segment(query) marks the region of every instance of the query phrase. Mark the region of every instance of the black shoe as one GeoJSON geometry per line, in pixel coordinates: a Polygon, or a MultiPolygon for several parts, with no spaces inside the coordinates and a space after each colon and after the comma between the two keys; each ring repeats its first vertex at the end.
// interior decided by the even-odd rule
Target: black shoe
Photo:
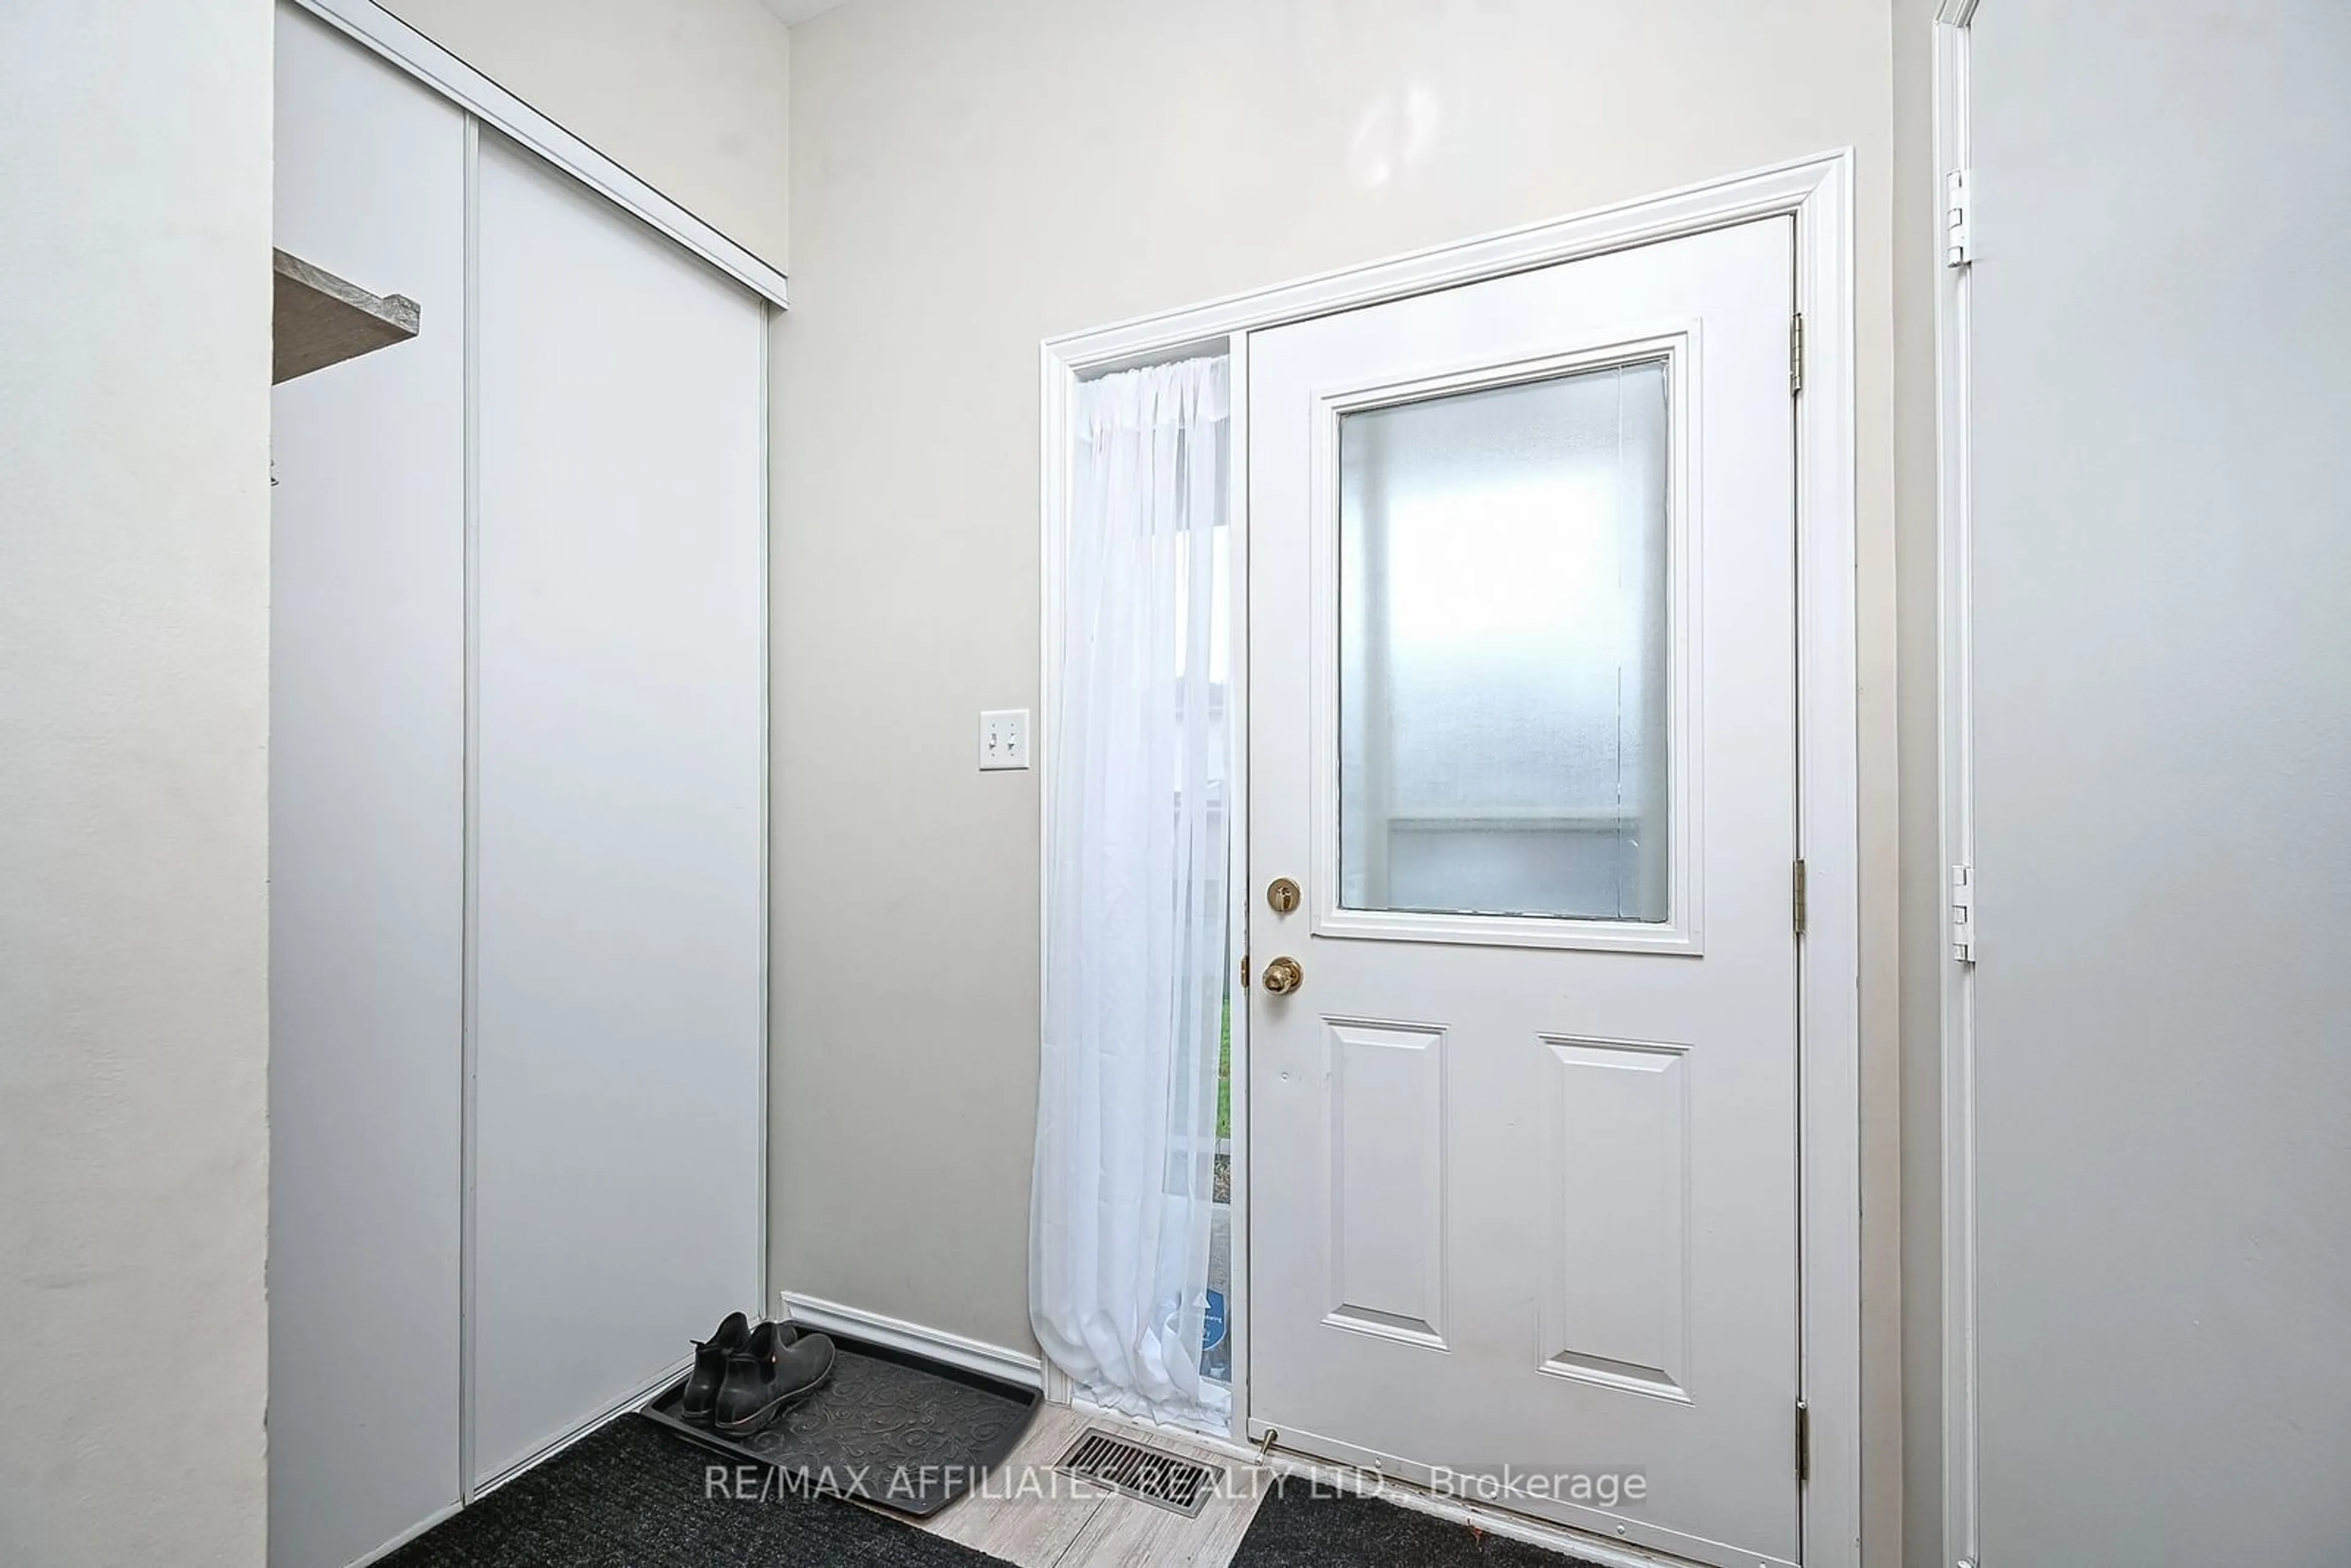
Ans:
{"type": "Polygon", "coordinates": [[[747,1346],[753,1332],[744,1313],[737,1311],[724,1319],[708,1341],[696,1341],[694,1362],[683,1389],[679,1409],[680,1416],[690,1423],[708,1424],[730,1354],[747,1346]]]}
{"type": "Polygon", "coordinates": [[[747,1344],[731,1354],[716,1396],[713,1421],[716,1429],[730,1436],[747,1436],[764,1428],[787,1406],[815,1390],[831,1375],[835,1356],[833,1343],[823,1333],[798,1334],[791,1325],[769,1322],[752,1331],[747,1344]]]}

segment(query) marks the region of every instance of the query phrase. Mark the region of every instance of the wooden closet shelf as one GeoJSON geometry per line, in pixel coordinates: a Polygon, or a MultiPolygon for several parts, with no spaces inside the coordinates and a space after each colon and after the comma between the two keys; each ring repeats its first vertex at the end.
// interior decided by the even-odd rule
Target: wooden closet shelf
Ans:
{"type": "Polygon", "coordinates": [[[399,295],[377,296],[282,250],[273,250],[274,296],[273,385],[415,337],[419,331],[421,314],[417,302],[399,295]]]}

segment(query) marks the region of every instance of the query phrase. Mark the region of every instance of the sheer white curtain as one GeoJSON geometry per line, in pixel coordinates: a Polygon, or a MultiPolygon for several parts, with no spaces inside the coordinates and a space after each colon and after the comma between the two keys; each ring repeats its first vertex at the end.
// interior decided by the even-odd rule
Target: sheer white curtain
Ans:
{"type": "Polygon", "coordinates": [[[1223,1428],[1230,1393],[1199,1375],[1208,1269],[1226,937],[1228,719],[1221,695],[1223,616],[1218,588],[1227,476],[1228,372],[1221,357],[1113,374],[1081,386],[1053,721],[1048,733],[1051,784],[1044,1018],[1031,1231],[1031,1316],[1040,1344],[1090,1400],[1133,1414],[1223,1428]]]}

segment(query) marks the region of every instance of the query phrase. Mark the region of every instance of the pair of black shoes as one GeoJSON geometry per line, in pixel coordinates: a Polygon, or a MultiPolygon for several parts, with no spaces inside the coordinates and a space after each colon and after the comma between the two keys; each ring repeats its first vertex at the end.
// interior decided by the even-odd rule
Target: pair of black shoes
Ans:
{"type": "Polygon", "coordinates": [[[819,1387],[831,1373],[836,1349],[826,1334],[804,1333],[789,1323],[765,1322],[753,1328],[740,1312],[729,1314],[708,1341],[695,1342],[695,1360],[681,1395],[681,1417],[733,1437],[749,1436],[766,1427],[781,1412],[819,1387]]]}

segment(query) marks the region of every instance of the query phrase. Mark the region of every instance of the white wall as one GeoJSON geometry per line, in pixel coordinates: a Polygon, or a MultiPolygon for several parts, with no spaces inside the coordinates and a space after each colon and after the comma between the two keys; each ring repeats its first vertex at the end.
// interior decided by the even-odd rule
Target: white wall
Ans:
{"type": "Polygon", "coordinates": [[[860,0],[793,29],[794,310],[776,328],[774,1284],[1010,1345],[1027,1347],[1025,1247],[1037,1050],[1037,775],[974,770],[975,712],[1038,703],[1037,342],[1041,338],[1843,145],[1858,149],[1859,434],[1864,779],[1868,1288],[1878,1322],[1868,1396],[1869,1531],[1890,1547],[1897,1523],[1895,939],[1890,213],[1892,10],[1880,0],[1796,0],[1775,5],[1359,0],[860,0]]]}
{"type": "Polygon", "coordinates": [[[272,12],[262,0],[190,0],[162,7],[15,0],[0,12],[0,1562],[43,1564],[259,1564],[265,1527],[266,913],[266,800],[272,12]]]}
{"type": "Polygon", "coordinates": [[[789,30],[757,0],[382,0],[389,10],[778,269],[787,269],[789,30]]]}

